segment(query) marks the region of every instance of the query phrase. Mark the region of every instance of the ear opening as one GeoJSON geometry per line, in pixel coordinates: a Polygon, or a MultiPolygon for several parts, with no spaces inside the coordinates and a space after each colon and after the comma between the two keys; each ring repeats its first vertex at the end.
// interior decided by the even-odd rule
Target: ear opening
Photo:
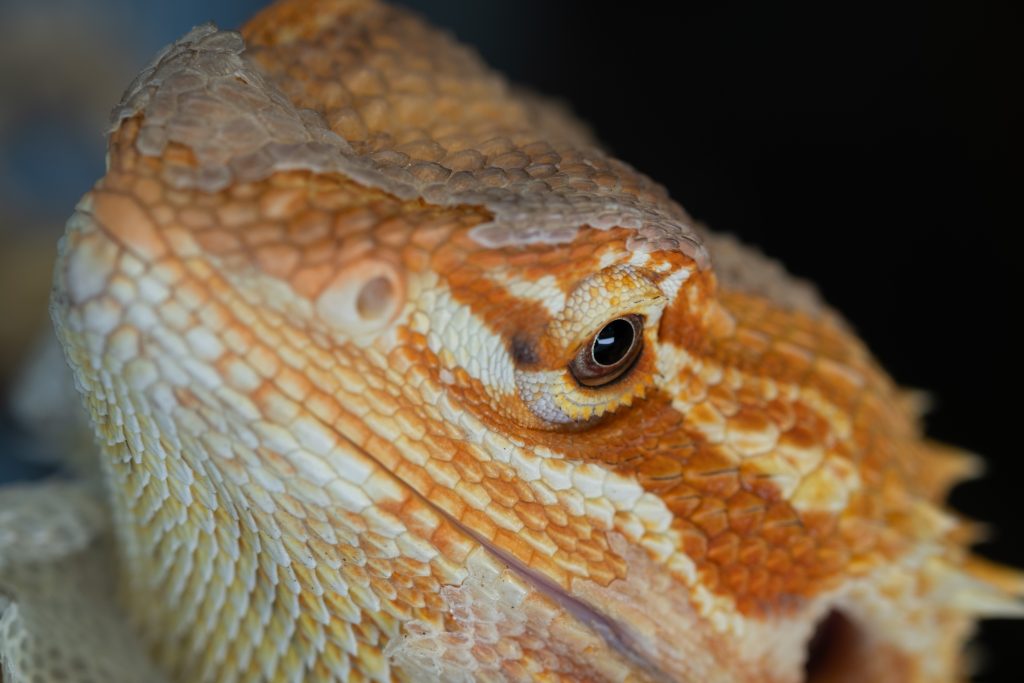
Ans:
{"type": "Polygon", "coordinates": [[[804,667],[804,683],[831,683],[860,680],[858,671],[862,672],[864,667],[857,662],[859,656],[863,654],[865,649],[864,639],[859,627],[855,624],[840,610],[832,608],[819,622],[807,645],[804,667]]]}
{"type": "Polygon", "coordinates": [[[319,296],[316,302],[316,309],[321,319],[344,334],[354,337],[364,337],[380,332],[392,322],[405,304],[405,284],[401,273],[396,266],[384,259],[369,257],[343,267],[319,296]]]}
{"type": "Polygon", "coordinates": [[[925,660],[943,656],[949,653],[908,651],[892,641],[879,637],[871,627],[842,609],[833,608],[820,619],[814,632],[806,643],[803,683],[893,683],[912,680],[932,679],[935,675],[923,675],[929,669],[925,660]]]}

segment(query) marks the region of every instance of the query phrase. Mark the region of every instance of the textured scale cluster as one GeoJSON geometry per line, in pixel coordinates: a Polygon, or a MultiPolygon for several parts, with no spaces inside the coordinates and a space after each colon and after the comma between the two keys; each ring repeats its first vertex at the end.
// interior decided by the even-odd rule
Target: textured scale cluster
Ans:
{"type": "Polygon", "coordinates": [[[981,615],[1020,613],[1021,578],[969,556],[972,528],[941,507],[947,488],[972,470],[969,457],[923,440],[914,406],[812,290],[744,246],[696,227],[658,185],[602,152],[566,113],[534,96],[517,93],[468,51],[403,11],[362,0],[284,0],[261,13],[239,34],[201,26],[163,52],[130,88],[114,116],[107,173],[79,204],[61,246],[53,304],[54,321],[103,451],[97,473],[68,494],[46,484],[33,493],[0,491],[13,523],[0,514],[0,631],[3,680],[247,681],[534,680],[569,681],[945,681],[964,674],[959,650],[981,615]],[[583,383],[570,368],[606,324],[628,316],[636,321],[637,360],[608,383],[583,383]],[[52,586],[79,562],[90,600],[55,602],[52,586]],[[52,544],[23,521],[36,517],[75,530],[75,542],[52,544]],[[807,663],[815,629],[837,620],[846,626],[824,654],[807,663]]]}

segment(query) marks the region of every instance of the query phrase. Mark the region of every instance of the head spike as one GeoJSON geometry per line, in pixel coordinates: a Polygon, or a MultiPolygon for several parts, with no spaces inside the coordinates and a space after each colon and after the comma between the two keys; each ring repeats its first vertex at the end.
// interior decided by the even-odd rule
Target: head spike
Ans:
{"type": "Polygon", "coordinates": [[[954,486],[960,483],[980,477],[985,474],[985,462],[980,456],[958,448],[932,441],[926,441],[922,446],[928,450],[927,459],[927,466],[918,473],[918,484],[925,495],[933,500],[943,500],[954,486]]]}

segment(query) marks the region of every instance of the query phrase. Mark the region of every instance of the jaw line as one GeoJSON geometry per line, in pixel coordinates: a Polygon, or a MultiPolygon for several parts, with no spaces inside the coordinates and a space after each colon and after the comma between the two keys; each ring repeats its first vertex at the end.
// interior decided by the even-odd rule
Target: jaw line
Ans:
{"type": "Polygon", "coordinates": [[[476,542],[486,551],[519,576],[530,585],[593,630],[611,647],[619,653],[628,661],[642,670],[657,683],[672,683],[675,679],[664,671],[637,647],[637,640],[628,627],[596,609],[563,589],[547,576],[528,567],[505,550],[486,539],[430,500],[403,478],[388,468],[368,450],[342,434],[338,434],[352,449],[360,452],[401,483],[415,496],[427,506],[449,522],[457,529],[476,542]]]}
{"type": "Polygon", "coordinates": [[[670,683],[674,680],[639,650],[636,639],[627,627],[567,592],[547,576],[528,567],[508,552],[489,541],[429,501],[423,498],[429,505],[458,529],[474,540],[483,548],[539,592],[547,597],[597,633],[611,647],[659,683],[670,683]]]}

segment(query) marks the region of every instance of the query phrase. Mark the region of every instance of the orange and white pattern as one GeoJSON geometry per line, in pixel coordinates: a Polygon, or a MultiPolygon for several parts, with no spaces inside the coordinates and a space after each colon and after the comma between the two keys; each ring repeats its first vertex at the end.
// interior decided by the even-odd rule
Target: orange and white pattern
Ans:
{"type": "MultiPolygon", "coordinates": [[[[517,93],[466,49],[404,11],[361,0],[283,0],[258,15],[238,34],[201,26],[170,47],[136,80],[116,113],[106,174],[80,203],[62,244],[52,308],[55,324],[102,445],[102,495],[109,500],[114,547],[108,580],[146,662],[128,664],[104,680],[247,681],[409,680],[710,681],[949,681],[964,675],[960,649],[981,615],[1020,614],[1021,577],[970,557],[971,527],[941,505],[947,489],[970,470],[970,458],[924,440],[913,406],[843,323],[804,285],[748,249],[697,226],[655,183],[603,152],[565,112],[532,96],[517,93]],[[809,663],[810,640],[823,622],[839,635],[809,663]]],[[[33,626],[22,618],[20,646],[0,645],[0,661],[11,681],[32,680],[33,626]]],[[[41,592],[14,582],[7,592],[29,612],[41,592]]],[[[103,522],[95,522],[92,543],[104,550],[103,522]]],[[[83,672],[105,653],[81,652],[83,672]]]]}

